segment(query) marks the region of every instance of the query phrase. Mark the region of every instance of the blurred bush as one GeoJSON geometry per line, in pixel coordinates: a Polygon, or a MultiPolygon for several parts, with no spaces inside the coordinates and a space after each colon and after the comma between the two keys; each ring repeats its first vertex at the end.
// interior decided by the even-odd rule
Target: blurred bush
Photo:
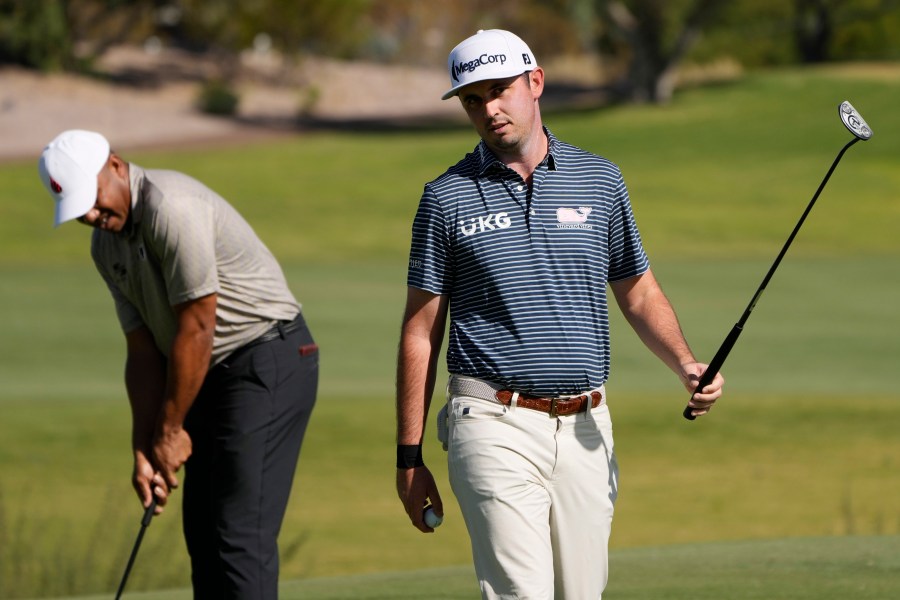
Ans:
{"type": "Polygon", "coordinates": [[[201,88],[196,103],[197,107],[200,111],[208,114],[224,116],[232,116],[236,114],[239,101],[239,96],[226,81],[219,79],[213,79],[204,83],[201,88]]]}

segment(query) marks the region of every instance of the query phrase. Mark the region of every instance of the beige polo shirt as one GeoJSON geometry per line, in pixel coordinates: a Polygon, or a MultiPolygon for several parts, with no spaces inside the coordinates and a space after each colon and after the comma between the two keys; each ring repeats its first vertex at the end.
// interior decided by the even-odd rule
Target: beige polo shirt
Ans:
{"type": "Polygon", "coordinates": [[[116,234],[97,229],[93,232],[91,251],[96,266],[112,293],[121,327],[127,333],[144,324],[149,328],[160,351],[168,357],[176,331],[176,319],[172,306],[217,293],[216,324],[211,364],[216,364],[236,349],[253,340],[280,320],[291,320],[299,313],[300,306],[288,288],[284,275],[277,261],[240,214],[220,196],[193,178],[174,171],[148,170],[130,163],[132,214],[126,229],[116,234]]]}

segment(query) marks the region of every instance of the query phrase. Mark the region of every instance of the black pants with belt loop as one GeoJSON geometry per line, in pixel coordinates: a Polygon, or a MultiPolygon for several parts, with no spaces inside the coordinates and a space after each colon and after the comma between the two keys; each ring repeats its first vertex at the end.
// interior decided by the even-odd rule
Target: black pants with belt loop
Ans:
{"type": "Polygon", "coordinates": [[[184,535],[191,559],[194,599],[220,599],[267,600],[278,597],[279,559],[277,541],[290,494],[301,445],[316,398],[319,354],[301,314],[285,333],[268,342],[247,344],[210,370],[184,424],[193,442],[192,454],[185,466],[183,509],[184,535]]]}

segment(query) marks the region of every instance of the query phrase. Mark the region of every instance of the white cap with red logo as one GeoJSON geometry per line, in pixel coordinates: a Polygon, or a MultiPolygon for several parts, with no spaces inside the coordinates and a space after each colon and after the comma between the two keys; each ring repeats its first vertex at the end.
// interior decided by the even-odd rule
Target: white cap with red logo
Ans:
{"type": "Polygon", "coordinates": [[[493,29],[480,31],[458,44],[451,52],[448,58],[448,67],[452,88],[442,96],[443,101],[456,95],[461,88],[471,83],[492,79],[502,79],[516,76],[534,69],[538,66],[534,55],[524,41],[514,34],[504,30],[493,29]]]}
{"type": "Polygon", "coordinates": [[[83,216],[95,205],[97,196],[97,176],[109,158],[110,146],[105,137],[98,133],[82,130],[69,130],[62,133],[49,143],[43,151],[38,163],[38,168],[41,181],[56,202],[54,226],[58,226],[64,222],[83,216]]]}

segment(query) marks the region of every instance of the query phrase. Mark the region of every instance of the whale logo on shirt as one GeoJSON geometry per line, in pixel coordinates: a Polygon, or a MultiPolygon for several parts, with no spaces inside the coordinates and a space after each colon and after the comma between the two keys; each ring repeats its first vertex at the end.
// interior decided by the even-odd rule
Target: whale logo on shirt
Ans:
{"type": "Polygon", "coordinates": [[[557,211],[557,219],[559,223],[585,223],[592,209],[589,207],[580,207],[576,209],[560,207],[557,211]]]}

